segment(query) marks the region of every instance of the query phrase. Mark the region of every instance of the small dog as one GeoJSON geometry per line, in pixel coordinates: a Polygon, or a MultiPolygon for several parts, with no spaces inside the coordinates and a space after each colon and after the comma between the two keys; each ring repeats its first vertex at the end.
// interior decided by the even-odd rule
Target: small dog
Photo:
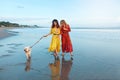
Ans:
{"type": "Polygon", "coordinates": [[[26,56],[27,60],[30,60],[31,58],[31,47],[25,47],[24,49],[26,56]]]}

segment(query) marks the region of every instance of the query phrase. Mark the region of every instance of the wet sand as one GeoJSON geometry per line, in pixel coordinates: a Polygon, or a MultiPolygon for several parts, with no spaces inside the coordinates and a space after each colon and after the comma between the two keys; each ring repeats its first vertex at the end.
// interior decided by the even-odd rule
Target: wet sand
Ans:
{"type": "Polygon", "coordinates": [[[10,33],[8,33],[7,29],[9,28],[0,28],[0,39],[1,39],[12,36],[12,34],[10,33]]]}
{"type": "Polygon", "coordinates": [[[1,28],[0,26],[0,39],[2,39],[12,36],[16,35],[18,32],[12,31],[8,31],[11,29],[17,29],[13,27],[9,27],[1,28]]]}
{"type": "Polygon", "coordinates": [[[0,80],[27,80],[25,79],[32,80],[120,80],[120,31],[90,31],[92,30],[84,31],[76,29],[72,30],[71,36],[72,44],[73,42],[74,53],[73,60],[71,60],[69,54],[66,54],[64,58],[62,58],[61,53],[61,51],[59,55],[60,60],[54,60],[54,57],[48,51],[49,44],[51,39],[51,36],[47,38],[43,38],[37,45],[32,48],[32,56],[31,60],[26,60],[26,58],[25,54],[23,50],[25,46],[27,46],[31,45],[36,41],[44,34],[50,31],[48,30],[50,29],[46,29],[41,28],[43,29],[14,29],[10,31],[20,32],[19,33],[19,35],[4,39],[0,40],[0,80]]]}

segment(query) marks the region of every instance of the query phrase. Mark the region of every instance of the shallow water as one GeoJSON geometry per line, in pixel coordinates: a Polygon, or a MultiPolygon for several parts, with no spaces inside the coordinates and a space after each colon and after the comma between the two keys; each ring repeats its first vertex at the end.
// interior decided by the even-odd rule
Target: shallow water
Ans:
{"type": "Polygon", "coordinates": [[[32,80],[60,80],[58,79],[65,80],[120,80],[120,34],[120,30],[110,30],[84,29],[72,29],[72,32],[70,33],[72,42],[73,43],[74,53],[73,51],[74,57],[73,55],[74,60],[72,61],[71,62],[70,58],[69,54],[66,54],[64,60],[60,55],[60,61],[55,61],[53,56],[47,50],[49,46],[51,38],[51,36],[46,38],[43,38],[37,45],[32,48],[32,57],[31,61],[26,61],[26,57],[23,50],[25,46],[29,46],[33,44],[35,42],[43,35],[49,32],[50,29],[44,28],[35,28],[37,29],[31,28],[27,28],[23,29],[14,29],[9,31],[11,31],[20,32],[15,36],[14,36],[0,40],[0,80],[27,80],[25,79],[32,80]]]}

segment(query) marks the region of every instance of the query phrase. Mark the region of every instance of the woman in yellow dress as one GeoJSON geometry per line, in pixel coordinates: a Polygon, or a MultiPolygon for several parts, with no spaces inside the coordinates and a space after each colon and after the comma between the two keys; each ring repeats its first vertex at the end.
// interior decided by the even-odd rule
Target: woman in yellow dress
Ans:
{"type": "Polygon", "coordinates": [[[46,37],[50,35],[52,35],[52,38],[49,49],[47,50],[50,52],[54,52],[54,55],[56,59],[58,58],[58,54],[60,51],[60,27],[58,21],[59,20],[54,19],[52,22],[51,30],[49,34],[48,34],[43,37],[46,37]]]}

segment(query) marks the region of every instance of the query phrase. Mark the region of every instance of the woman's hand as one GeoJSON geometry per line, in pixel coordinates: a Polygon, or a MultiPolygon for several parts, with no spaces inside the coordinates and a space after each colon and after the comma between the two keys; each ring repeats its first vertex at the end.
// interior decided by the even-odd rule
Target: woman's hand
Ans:
{"type": "Polygon", "coordinates": [[[68,28],[66,27],[62,28],[65,30],[68,30],[68,28]]]}

